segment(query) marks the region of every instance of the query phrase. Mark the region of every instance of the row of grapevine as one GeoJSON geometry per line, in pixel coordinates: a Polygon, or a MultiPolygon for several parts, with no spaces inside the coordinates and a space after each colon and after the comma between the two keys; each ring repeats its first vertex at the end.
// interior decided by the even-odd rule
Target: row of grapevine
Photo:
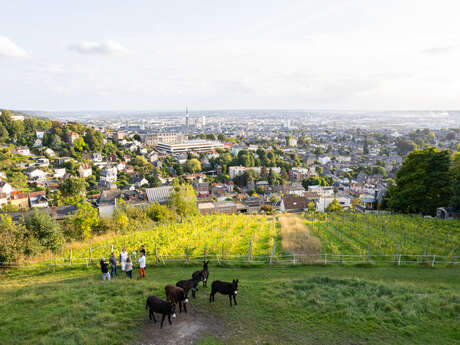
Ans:
{"type": "Polygon", "coordinates": [[[316,213],[305,213],[305,221],[313,235],[320,239],[322,246],[322,253],[341,254],[363,254],[393,255],[399,253],[426,255],[436,255],[450,257],[455,254],[456,249],[460,250],[460,222],[456,220],[441,220],[434,218],[424,218],[419,216],[387,214],[370,214],[348,213],[338,214],[316,213]]]}
{"type": "MultiPolygon", "coordinates": [[[[192,217],[181,223],[174,223],[156,226],[144,231],[138,231],[127,234],[115,234],[99,239],[89,240],[82,244],[71,244],[58,253],[53,253],[57,257],[69,257],[70,250],[72,250],[72,256],[76,258],[90,257],[94,258],[107,257],[113,249],[116,255],[125,247],[130,254],[134,251],[138,252],[141,245],[145,245],[148,256],[156,253],[159,258],[187,255],[191,257],[200,256],[205,252],[210,255],[229,258],[248,255],[249,246],[251,246],[251,257],[270,255],[274,243],[281,235],[275,219],[260,215],[232,215],[218,214],[192,217]]],[[[275,258],[281,254],[280,245],[275,252],[275,258]]]]}

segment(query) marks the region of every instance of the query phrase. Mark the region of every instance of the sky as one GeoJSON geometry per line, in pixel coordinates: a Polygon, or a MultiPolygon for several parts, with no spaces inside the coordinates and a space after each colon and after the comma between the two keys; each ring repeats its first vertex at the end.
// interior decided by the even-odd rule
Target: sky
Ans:
{"type": "Polygon", "coordinates": [[[188,107],[193,110],[226,109],[323,109],[346,110],[427,110],[460,109],[460,30],[458,26],[459,0],[439,0],[364,0],[280,1],[260,0],[108,1],[0,0],[0,108],[32,110],[176,110],[188,107]]]}

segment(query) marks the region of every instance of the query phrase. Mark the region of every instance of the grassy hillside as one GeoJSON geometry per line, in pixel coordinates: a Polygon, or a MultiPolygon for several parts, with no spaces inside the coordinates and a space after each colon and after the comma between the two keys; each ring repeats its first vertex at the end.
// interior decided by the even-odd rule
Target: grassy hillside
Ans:
{"type": "Polygon", "coordinates": [[[455,220],[444,221],[435,219],[404,215],[368,215],[350,213],[338,214],[317,214],[310,213],[305,215],[305,222],[312,235],[321,240],[321,253],[344,254],[367,254],[369,248],[370,254],[379,254],[394,255],[398,249],[402,254],[423,254],[445,256],[446,261],[450,260],[454,249],[460,250],[460,222],[455,220]]]}
{"type": "MultiPolygon", "coordinates": [[[[373,268],[329,266],[232,266],[218,267],[212,264],[210,279],[230,280],[234,277],[239,277],[238,306],[230,308],[225,297],[217,294],[215,303],[208,303],[209,288],[200,288],[197,299],[190,302],[189,311],[203,313],[224,324],[222,333],[216,337],[204,334],[200,344],[457,344],[460,337],[460,268],[380,267],[373,268]]],[[[137,344],[144,340],[155,341],[155,337],[167,331],[173,337],[181,319],[193,320],[193,314],[179,315],[172,327],[168,325],[162,330],[151,326],[145,306],[145,298],[152,293],[164,297],[164,285],[188,277],[199,266],[175,265],[161,265],[147,268],[147,279],[130,281],[123,277],[102,283],[99,269],[93,265],[88,268],[62,267],[49,271],[22,269],[2,276],[0,290],[1,344],[137,344]],[[145,331],[148,327],[151,338],[145,339],[145,331]]]]}

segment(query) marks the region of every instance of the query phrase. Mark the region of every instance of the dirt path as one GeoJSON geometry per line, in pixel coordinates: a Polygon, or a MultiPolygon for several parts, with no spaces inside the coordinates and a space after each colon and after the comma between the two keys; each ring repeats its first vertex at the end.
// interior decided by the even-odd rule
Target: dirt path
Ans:
{"type": "MultiPolygon", "coordinates": [[[[281,225],[282,249],[293,254],[301,254],[316,255],[320,253],[321,243],[317,237],[312,236],[309,230],[302,219],[297,214],[283,214],[277,218],[281,225]]],[[[299,257],[298,261],[307,263],[315,261],[314,257],[310,258],[303,258],[299,257]]]]}
{"type": "Polygon", "coordinates": [[[202,312],[190,308],[187,314],[178,312],[176,320],[172,320],[172,325],[170,325],[166,318],[162,329],[160,330],[161,316],[156,313],[157,322],[156,324],[147,319],[143,328],[143,333],[139,340],[131,345],[193,345],[201,338],[206,335],[213,335],[217,337],[222,337],[225,333],[225,323],[220,319],[202,312]]]}

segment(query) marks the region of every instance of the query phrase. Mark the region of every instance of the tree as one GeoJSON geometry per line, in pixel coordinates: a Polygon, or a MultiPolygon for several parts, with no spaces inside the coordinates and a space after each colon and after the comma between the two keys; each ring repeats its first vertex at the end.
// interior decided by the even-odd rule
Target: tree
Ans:
{"type": "Polygon", "coordinates": [[[157,203],[152,203],[146,210],[147,216],[151,219],[156,222],[162,223],[166,223],[174,220],[176,218],[175,217],[172,211],[167,207],[163,205],[161,205],[157,203]]]}
{"type": "Polygon", "coordinates": [[[19,172],[12,172],[10,176],[9,175],[9,180],[12,186],[18,189],[25,189],[23,188],[27,187],[27,180],[26,176],[22,173],[18,171],[19,172]]]}
{"type": "Polygon", "coordinates": [[[15,262],[18,258],[20,254],[22,254],[24,247],[24,231],[23,226],[15,225],[10,217],[5,215],[0,215],[0,266],[2,263],[15,262]]]}
{"type": "Polygon", "coordinates": [[[191,173],[195,173],[201,171],[202,169],[200,161],[196,158],[192,158],[192,159],[187,160],[185,164],[186,170],[191,173]]]}
{"type": "Polygon", "coordinates": [[[265,204],[261,206],[261,210],[267,214],[268,215],[270,215],[274,213],[275,209],[276,208],[272,205],[268,204],[265,204]]]}
{"type": "Polygon", "coordinates": [[[315,211],[316,209],[316,205],[314,201],[310,201],[307,206],[308,207],[308,211],[311,212],[315,211]]]}
{"type": "Polygon", "coordinates": [[[59,249],[63,244],[64,240],[60,226],[51,216],[44,212],[39,210],[35,209],[30,216],[27,217],[25,221],[25,226],[29,233],[39,241],[42,246],[48,249],[55,250],[59,249]]]}
{"type": "Polygon", "coordinates": [[[326,209],[326,212],[341,212],[344,210],[337,199],[334,199],[328,206],[326,209]]]}
{"type": "Polygon", "coordinates": [[[73,217],[72,222],[74,226],[74,238],[79,239],[85,239],[89,238],[91,234],[92,228],[97,226],[99,221],[98,213],[97,209],[93,208],[91,204],[87,202],[80,202],[77,206],[77,214],[73,217]]]}
{"type": "Polygon", "coordinates": [[[170,198],[169,204],[171,209],[183,220],[191,216],[197,215],[199,212],[196,203],[196,195],[194,190],[192,186],[187,184],[182,185],[176,184],[170,198]]]}
{"type": "Polygon", "coordinates": [[[396,211],[406,213],[420,213],[430,215],[434,215],[437,207],[444,206],[451,200],[452,192],[452,181],[450,173],[450,155],[448,150],[441,151],[433,147],[429,147],[422,150],[416,150],[408,155],[396,175],[396,186],[389,191],[389,207],[396,211]]]}
{"type": "Polygon", "coordinates": [[[85,141],[84,141],[83,137],[79,137],[74,141],[74,145],[75,149],[81,152],[85,149],[86,145],[85,141]]]}
{"type": "Polygon", "coordinates": [[[367,136],[364,140],[363,147],[363,154],[367,154],[365,155],[369,154],[369,148],[367,136]]]}
{"type": "Polygon", "coordinates": [[[396,141],[396,151],[402,156],[404,156],[413,151],[417,149],[417,145],[414,141],[406,139],[401,139],[396,141]]]}
{"type": "Polygon", "coordinates": [[[63,198],[65,199],[65,203],[69,204],[73,204],[77,202],[86,195],[86,183],[84,179],[75,177],[71,177],[65,180],[60,186],[59,189],[61,193],[63,198]]]}

